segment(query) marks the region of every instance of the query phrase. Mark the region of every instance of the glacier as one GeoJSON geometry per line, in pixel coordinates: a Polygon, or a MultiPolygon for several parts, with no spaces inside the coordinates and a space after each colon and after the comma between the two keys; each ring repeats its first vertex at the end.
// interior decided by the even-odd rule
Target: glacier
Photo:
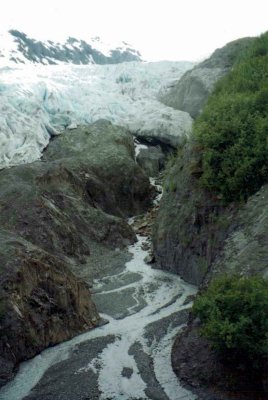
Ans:
{"type": "Polygon", "coordinates": [[[172,85],[181,77],[184,72],[194,65],[190,62],[171,62],[165,61],[156,63],[138,62],[128,62],[110,65],[55,65],[51,66],[37,65],[30,65],[15,67],[6,66],[0,69],[0,168],[31,162],[41,158],[42,152],[53,136],[60,134],[67,129],[71,129],[79,125],[90,124],[99,119],[106,119],[115,124],[126,127],[135,136],[156,137],[160,140],[173,146],[177,146],[181,140],[191,129],[192,119],[188,113],[176,110],[161,103],[158,99],[159,93],[172,85]]]}

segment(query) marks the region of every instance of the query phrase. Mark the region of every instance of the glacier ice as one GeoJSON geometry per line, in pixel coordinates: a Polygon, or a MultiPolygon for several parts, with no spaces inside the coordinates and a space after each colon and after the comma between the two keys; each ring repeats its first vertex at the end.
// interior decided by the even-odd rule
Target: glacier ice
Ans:
{"type": "Polygon", "coordinates": [[[0,168],[19,164],[32,162],[40,158],[43,150],[48,144],[51,137],[61,133],[64,129],[83,124],[89,124],[101,118],[106,119],[115,124],[125,126],[134,134],[138,136],[155,136],[172,145],[177,145],[181,139],[191,128],[192,119],[187,113],[173,109],[162,104],[157,98],[160,90],[176,81],[193,64],[189,62],[163,62],[151,63],[129,62],[115,65],[98,65],[76,66],[72,65],[40,66],[6,67],[0,69],[0,168]]]}

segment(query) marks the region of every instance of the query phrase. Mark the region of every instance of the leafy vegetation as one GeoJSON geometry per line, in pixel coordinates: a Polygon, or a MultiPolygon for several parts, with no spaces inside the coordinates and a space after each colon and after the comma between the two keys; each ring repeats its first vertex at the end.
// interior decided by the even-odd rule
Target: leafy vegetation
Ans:
{"type": "Polygon", "coordinates": [[[212,343],[214,348],[223,353],[225,357],[228,355],[235,358],[237,357],[258,362],[263,356],[268,355],[268,282],[260,277],[223,276],[212,282],[207,290],[196,299],[193,309],[195,314],[200,318],[202,325],[202,334],[212,343]]]}
{"type": "Polygon", "coordinates": [[[203,186],[216,193],[227,202],[245,199],[259,189],[264,182],[268,181],[268,32],[255,40],[248,50],[242,54],[231,72],[218,82],[202,113],[195,123],[194,131],[197,144],[196,148],[201,152],[202,173],[200,179],[203,186]]]}

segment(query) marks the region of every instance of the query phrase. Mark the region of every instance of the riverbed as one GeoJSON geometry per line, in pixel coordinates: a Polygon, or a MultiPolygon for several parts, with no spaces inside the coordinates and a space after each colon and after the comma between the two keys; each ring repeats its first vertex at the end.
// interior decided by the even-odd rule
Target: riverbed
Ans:
{"type": "Polygon", "coordinates": [[[178,276],[154,268],[144,262],[150,248],[149,237],[137,235],[137,242],[127,248],[132,257],[123,268],[109,271],[104,277],[94,280],[92,290],[93,298],[102,317],[107,323],[102,326],[80,335],[69,341],[48,349],[29,361],[22,363],[16,378],[0,391],[0,399],[5,400],[91,400],[95,399],[108,400],[150,399],[155,400],[192,400],[196,397],[181,386],[171,367],[171,349],[174,338],[187,322],[192,297],[196,292],[196,288],[182,281],[178,276]]]}

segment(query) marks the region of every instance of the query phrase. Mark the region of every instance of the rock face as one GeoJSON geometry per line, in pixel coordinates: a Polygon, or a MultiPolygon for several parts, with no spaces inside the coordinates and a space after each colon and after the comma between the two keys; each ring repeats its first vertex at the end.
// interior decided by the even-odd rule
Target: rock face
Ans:
{"type": "Polygon", "coordinates": [[[50,161],[59,165],[63,165],[71,168],[75,173],[78,168],[79,177],[85,185],[87,193],[92,206],[96,203],[99,208],[108,213],[119,216],[127,216],[139,213],[146,209],[150,203],[150,186],[149,181],[139,166],[135,163],[134,156],[134,145],[132,135],[125,129],[117,126],[113,126],[111,122],[104,120],[100,120],[88,127],[82,127],[66,132],[52,141],[44,155],[44,160],[50,161]]]}
{"type": "Polygon", "coordinates": [[[161,101],[165,104],[176,109],[188,112],[195,119],[201,111],[215,85],[218,80],[229,72],[241,52],[249,46],[254,38],[244,38],[229,43],[222,48],[216,50],[209,59],[206,60],[196,66],[191,70],[186,72],[180,80],[166,93],[161,96],[161,101]]]}
{"type": "Polygon", "coordinates": [[[110,249],[121,248],[135,241],[135,234],[122,217],[139,213],[150,203],[150,183],[134,160],[134,149],[133,138],[125,129],[117,127],[106,121],[99,121],[91,126],[70,131],[52,140],[46,152],[43,161],[0,171],[0,224],[1,228],[0,241],[0,377],[3,383],[11,377],[14,366],[21,360],[31,357],[46,347],[67,339],[98,324],[99,317],[86,284],[69,270],[79,270],[79,263],[85,263],[95,242],[110,249]]]}
{"type": "Polygon", "coordinates": [[[244,275],[259,274],[268,277],[268,185],[264,185],[259,192],[249,198],[246,204],[239,208],[235,205],[223,206],[217,197],[212,196],[200,187],[196,178],[195,161],[190,144],[181,154],[181,158],[177,159],[166,177],[165,188],[154,228],[153,239],[155,257],[159,266],[164,269],[177,273],[188,282],[199,285],[208,281],[220,273],[240,273],[244,275]]]}
{"type": "Polygon", "coordinates": [[[224,273],[239,273],[245,275],[250,275],[259,274],[268,279],[268,185],[266,184],[254,195],[250,197],[245,205],[238,210],[235,222],[237,228],[233,230],[225,242],[223,251],[218,258],[215,263],[213,263],[207,279],[218,274],[224,273]]]}
{"type": "MultiPolygon", "coordinates": [[[[177,157],[169,166],[166,178],[164,193],[154,229],[153,240],[156,261],[160,267],[177,273],[188,282],[196,284],[202,289],[218,275],[236,273],[243,276],[258,274],[268,278],[268,185],[264,185],[260,191],[248,199],[246,204],[224,204],[220,197],[207,192],[201,186],[199,179],[203,172],[197,143],[193,140],[181,149],[177,157]]],[[[248,400],[255,399],[262,400],[267,399],[267,358],[261,364],[257,373],[253,365],[249,365],[242,361],[237,365],[219,357],[209,344],[200,334],[200,322],[192,316],[184,332],[177,338],[172,350],[172,359],[173,369],[182,382],[198,394],[198,398],[206,400],[231,400],[235,399],[248,400]]],[[[253,39],[246,38],[229,44],[223,48],[218,50],[208,59],[185,74],[178,83],[163,98],[165,104],[188,112],[194,119],[200,113],[217,80],[228,72],[241,55],[242,51],[250,45],[253,39]]]]}
{"type": "MultiPolygon", "coordinates": [[[[264,185],[259,192],[249,198],[246,204],[223,206],[218,198],[212,196],[203,190],[198,183],[199,170],[196,152],[193,152],[193,144],[188,144],[180,153],[178,158],[169,167],[169,172],[166,178],[164,194],[154,228],[153,239],[155,260],[161,268],[177,273],[188,282],[203,286],[220,274],[227,273],[236,273],[244,275],[260,274],[267,278],[268,274],[268,185],[264,185]]],[[[173,369],[182,381],[196,391],[201,399],[209,400],[254,399],[267,399],[267,365],[263,365],[261,372],[256,377],[245,365],[237,366],[229,365],[219,359],[206,340],[200,336],[198,321],[192,318],[183,334],[175,342],[172,353],[173,369]]]]}
{"type": "MultiPolygon", "coordinates": [[[[43,42],[29,37],[24,33],[13,29],[8,32],[8,41],[13,41],[13,46],[6,55],[6,49],[3,51],[0,43],[0,62],[2,56],[8,63],[13,62],[17,64],[27,64],[32,63],[36,64],[53,65],[65,63],[70,64],[84,65],[89,64],[115,64],[127,61],[141,61],[141,56],[139,52],[132,48],[127,43],[123,42],[118,47],[112,48],[104,54],[101,50],[103,46],[99,37],[93,38],[88,42],[70,37],[63,43],[57,43],[50,40],[43,42]]],[[[0,42],[1,44],[1,35],[0,42]]]]}
{"type": "Polygon", "coordinates": [[[218,199],[210,195],[199,187],[195,174],[199,172],[191,169],[196,163],[192,151],[192,144],[185,147],[180,153],[177,159],[172,166],[169,166],[169,172],[165,179],[164,194],[162,199],[154,228],[153,237],[154,253],[158,267],[178,274],[187,282],[199,285],[208,271],[209,267],[222,246],[232,220],[232,209],[225,210],[221,205],[218,199]]]}
{"type": "Polygon", "coordinates": [[[216,353],[211,347],[208,341],[201,337],[199,331],[199,324],[196,320],[191,322],[183,333],[177,337],[172,349],[172,365],[175,372],[179,377],[181,382],[189,386],[198,395],[198,399],[203,400],[267,400],[267,369],[268,365],[264,362],[262,370],[255,371],[242,364],[238,365],[220,360],[216,353]]]}
{"type": "Polygon", "coordinates": [[[166,156],[162,150],[160,146],[150,146],[146,148],[142,148],[136,158],[137,162],[140,166],[146,173],[149,177],[154,177],[158,175],[159,173],[164,167],[166,159],[166,156]]]}
{"type": "MultiPolygon", "coordinates": [[[[253,399],[263,400],[267,399],[268,390],[267,381],[267,361],[263,361],[262,368],[255,372],[243,365],[233,366],[219,359],[207,341],[200,336],[200,327],[198,321],[191,319],[187,328],[174,344],[172,354],[172,362],[174,370],[181,380],[195,389],[201,399],[244,399],[249,400],[253,399]]],[[[225,241],[223,250],[212,264],[208,273],[205,277],[204,285],[219,274],[227,273],[236,273],[244,275],[250,275],[259,274],[267,278],[268,272],[268,185],[264,185],[262,189],[249,199],[247,203],[238,211],[235,217],[235,228],[225,241]]]]}
{"type": "Polygon", "coordinates": [[[1,322],[0,353],[0,385],[12,377],[14,365],[21,361],[32,357],[48,346],[61,342],[95,326],[99,324],[99,316],[91,298],[86,284],[71,273],[68,267],[68,263],[25,240],[13,234],[3,231],[0,235],[0,246],[1,250],[0,259],[1,268],[0,283],[0,318],[1,322]]]}

